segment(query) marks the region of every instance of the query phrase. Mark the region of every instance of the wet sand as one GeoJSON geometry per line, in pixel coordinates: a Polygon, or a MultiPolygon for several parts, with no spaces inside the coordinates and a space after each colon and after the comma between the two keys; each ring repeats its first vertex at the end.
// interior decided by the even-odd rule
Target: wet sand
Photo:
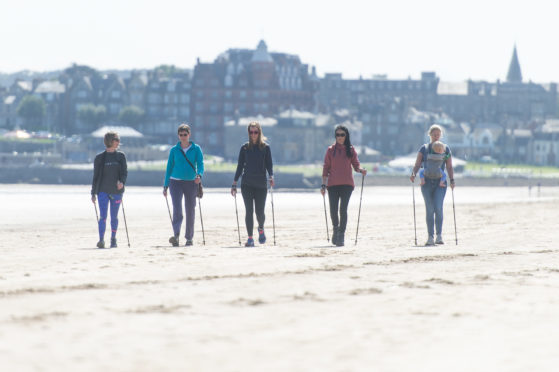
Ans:
{"type": "MultiPolygon", "coordinates": [[[[358,243],[354,245],[360,189],[352,196],[345,247],[332,247],[326,240],[323,202],[319,192],[274,192],[276,246],[273,239],[271,206],[268,199],[266,228],[269,243],[253,248],[239,247],[233,198],[224,190],[207,190],[202,202],[206,243],[204,247],[198,218],[194,247],[169,247],[171,224],[160,188],[128,188],[124,201],[131,246],[127,248],[124,224],[121,213],[117,249],[94,249],[97,238],[95,212],[89,198],[88,186],[0,185],[0,365],[4,371],[473,371],[555,371],[559,362],[557,347],[559,339],[559,252],[557,236],[559,190],[543,187],[538,197],[537,189],[519,188],[455,188],[455,198],[458,242],[456,246],[450,188],[445,203],[444,245],[433,247],[414,246],[412,187],[367,187],[363,194],[358,243]]],[[[417,234],[420,245],[427,239],[421,193],[416,189],[417,234]]],[[[238,197],[242,241],[246,239],[243,204],[238,197]]]]}

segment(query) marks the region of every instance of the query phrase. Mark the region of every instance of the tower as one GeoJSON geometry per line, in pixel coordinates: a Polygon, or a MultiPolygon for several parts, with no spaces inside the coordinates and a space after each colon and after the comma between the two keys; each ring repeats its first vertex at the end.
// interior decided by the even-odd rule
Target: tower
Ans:
{"type": "Polygon", "coordinates": [[[522,75],[520,65],[518,59],[516,45],[514,47],[513,54],[511,59],[507,76],[507,82],[512,83],[521,83],[522,81],[522,75]]]}

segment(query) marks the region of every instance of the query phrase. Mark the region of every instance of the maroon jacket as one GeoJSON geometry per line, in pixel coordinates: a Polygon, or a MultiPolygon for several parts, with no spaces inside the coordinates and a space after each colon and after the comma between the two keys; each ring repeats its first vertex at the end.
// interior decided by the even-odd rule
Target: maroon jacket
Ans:
{"type": "Polygon", "coordinates": [[[327,186],[348,185],[355,187],[352,168],[357,172],[360,168],[360,163],[356,152],[352,145],[351,147],[352,157],[347,157],[345,145],[334,144],[327,149],[324,160],[322,177],[328,177],[328,182],[327,186]]]}

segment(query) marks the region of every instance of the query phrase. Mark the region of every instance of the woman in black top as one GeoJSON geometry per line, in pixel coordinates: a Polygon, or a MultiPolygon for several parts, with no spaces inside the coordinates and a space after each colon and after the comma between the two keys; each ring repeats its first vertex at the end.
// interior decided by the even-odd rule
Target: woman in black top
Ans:
{"type": "Polygon", "coordinates": [[[127,161],[124,153],[117,150],[120,143],[120,139],[118,133],[112,131],[105,133],[104,140],[106,150],[95,157],[94,162],[94,169],[91,193],[91,201],[95,203],[97,194],[99,200],[100,218],[98,222],[99,235],[98,248],[105,248],[104,238],[108,208],[110,203],[111,225],[111,248],[117,248],[116,235],[118,224],[118,211],[122,201],[122,197],[127,177],[127,161]]]}
{"type": "Polygon", "coordinates": [[[264,212],[267,193],[267,187],[266,170],[268,173],[271,187],[275,186],[273,175],[273,166],[270,146],[265,142],[266,138],[263,134],[261,126],[258,122],[251,122],[248,126],[248,131],[249,141],[242,146],[239,153],[238,164],[231,190],[231,194],[235,197],[237,190],[237,182],[242,173],[241,190],[246,209],[245,220],[248,235],[248,239],[245,246],[250,247],[254,247],[253,230],[253,214],[255,210],[258,223],[259,243],[263,244],[266,240],[264,229],[265,216],[264,212]]]}

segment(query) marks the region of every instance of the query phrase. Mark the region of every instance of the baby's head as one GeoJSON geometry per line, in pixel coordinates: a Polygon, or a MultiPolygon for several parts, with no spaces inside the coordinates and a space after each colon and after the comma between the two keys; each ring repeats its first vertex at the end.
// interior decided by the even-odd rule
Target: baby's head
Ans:
{"type": "Polygon", "coordinates": [[[441,154],[445,152],[446,148],[445,144],[440,141],[436,141],[432,144],[432,148],[435,153],[441,154]]]}

